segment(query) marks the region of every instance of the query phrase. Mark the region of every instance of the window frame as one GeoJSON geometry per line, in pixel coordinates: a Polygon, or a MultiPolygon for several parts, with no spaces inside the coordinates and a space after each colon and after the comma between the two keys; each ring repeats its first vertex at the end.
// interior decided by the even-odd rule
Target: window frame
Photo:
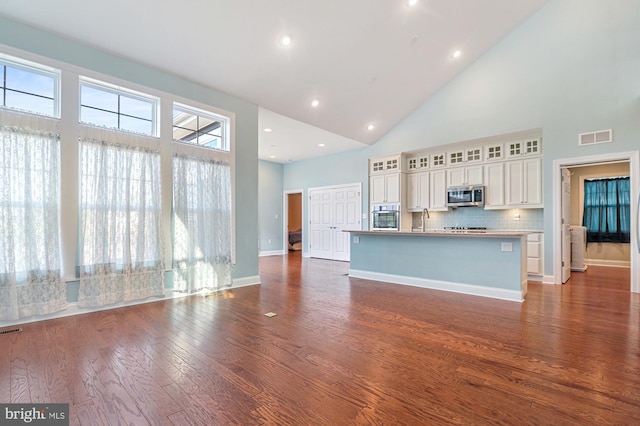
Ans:
{"type": "MultiPolygon", "coordinates": [[[[70,282],[77,280],[79,268],[77,262],[79,247],[77,237],[79,222],[78,212],[80,205],[77,192],[80,178],[77,146],[74,141],[80,138],[102,139],[109,131],[127,135],[128,142],[145,147],[150,142],[143,139],[154,139],[160,143],[161,161],[162,203],[163,215],[172,215],[172,197],[169,189],[172,185],[170,166],[173,152],[179,150],[204,159],[216,158],[227,161],[231,167],[231,209],[233,250],[232,255],[235,264],[237,247],[236,170],[236,112],[219,105],[215,97],[205,97],[188,91],[187,95],[144,84],[144,76],[132,77],[126,79],[97,68],[89,68],[27,51],[0,43],[0,59],[15,58],[17,62],[41,66],[46,69],[54,69],[60,71],[60,84],[58,88],[59,110],[57,120],[50,116],[23,113],[19,110],[0,107],[0,115],[7,119],[7,123],[14,126],[28,125],[34,118],[41,130],[60,134],[63,141],[60,160],[63,168],[61,176],[61,196],[64,201],[60,207],[61,265],[63,280],[70,282]],[[112,128],[95,126],[80,122],[80,78],[86,81],[95,81],[116,89],[123,89],[129,93],[147,94],[158,100],[156,112],[157,136],[153,137],[112,128]],[[177,143],[173,140],[172,117],[174,102],[225,119],[227,151],[206,148],[193,144],[177,143]]],[[[171,227],[169,219],[163,222],[165,255],[165,265],[171,265],[171,227]]]]}
{"type": "MultiPolygon", "coordinates": [[[[219,152],[229,154],[232,152],[232,144],[230,128],[232,120],[232,117],[201,108],[174,100],[171,105],[172,129],[171,137],[174,142],[219,152]],[[192,143],[178,139],[173,138],[173,130],[177,127],[173,122],[173,113],[177,110],[184,113],[195,115],[197,120],[202,117],[220,122],[221,134],[220,138],[221,142],[221,148],[210,147],[196,143],[192,143]]],[[[200,129],[196,129],[196,141],[198,138],[200,129]]]]}
{"type": "MultiPolygon", "coordinates": [[[[61,118],[61,95],[62,91],[61,86],[62,73],[61,69],[17,57],[0,52],[0,66],[5,67],[9,67],[30,73],[52,78],[54,83],[53,92],[53,113],[52,115],[26,110],[5,105],[6,95],[7,90],[4,72],[2,75],[3,82],[2,91],[2,104],[0,107],[7,110],[30,114],[38,116],[59,119],[61,118]]],[[[29,92],[19,92],[33,96],[49,99],[48,97],[29,92]]]]}
{"type": "Polygon", "coordinates": [[[78,96],[78,124],[102,128],[109,130],[116,131],[149,137],[160,138],[160,125],[159,121],[160,111],[160,98],[156,96],[103,81],[82,75],[78,78],[79,89],[78,96]],[[124,96],[132,99],[151,103],[152,107],[151,130],[151,134],[141,133],[119,127],[118,128],[98,125],[88,122],[82,121],[82,108],[85,107],[116,114],[119,122],[121,116],[142,120],[144,119],[117,111],[113,111],[96,108],[82,103],[82,89],[84,86],[119,96],[124,96]]]}

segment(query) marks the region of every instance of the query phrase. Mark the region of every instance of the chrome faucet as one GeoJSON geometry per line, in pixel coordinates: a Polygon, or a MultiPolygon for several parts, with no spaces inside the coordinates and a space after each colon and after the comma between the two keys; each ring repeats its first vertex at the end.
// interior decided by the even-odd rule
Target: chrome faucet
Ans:
{"type": "Polygon", "coordinates": [[[424,208],[422,212],[422,232],[425,232],[426,221],[425,220],[425,213],[428,220],[429,216],[430,218],[429,213],[427,208],[424,208]]]}

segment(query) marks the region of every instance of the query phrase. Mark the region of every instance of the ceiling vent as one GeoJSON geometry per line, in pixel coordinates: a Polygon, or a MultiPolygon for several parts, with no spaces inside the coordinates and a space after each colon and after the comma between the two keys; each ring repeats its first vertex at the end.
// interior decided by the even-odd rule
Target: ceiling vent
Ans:
{"type": "Polygon", "coordinates": [[[579,145],[581,146],[612,142],[612,129],[607,129],[609,130],[604,130],[593,132],[579,134],[579,145]]]}

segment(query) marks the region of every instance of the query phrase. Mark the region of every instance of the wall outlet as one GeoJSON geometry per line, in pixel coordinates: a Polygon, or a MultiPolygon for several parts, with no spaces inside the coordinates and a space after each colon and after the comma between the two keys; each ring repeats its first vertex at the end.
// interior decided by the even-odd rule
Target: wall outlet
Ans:
{"type": "Polygon", "coordinates": [[[353,239],[353,243],[355,244],[359,244],[360,238],[359,236],[354,236],[353,239]]]}
{"type": "Polygon", "coordinates": [[[519,213],[514,215],[514,219],[515,221],[519,221],[520,219],[520,215],[519,213]]]}
{"type": "Polygon", "coordinates": [[[501,251],[506,252],[512,252],[512,243],[510,242],[502,242],[501,247],[501,251]]]}

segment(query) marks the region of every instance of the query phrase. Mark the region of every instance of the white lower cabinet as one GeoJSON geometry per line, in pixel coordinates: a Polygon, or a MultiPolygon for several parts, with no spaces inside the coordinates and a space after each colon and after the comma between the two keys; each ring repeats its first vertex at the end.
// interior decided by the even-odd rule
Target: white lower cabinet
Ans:
{"type": "Polygon", "coordinates": [[[527,235],[527,271],[529,276],[542,276],[544,272],[543,261],[544,235],[541,233],[536,233],[527,235]]]}

